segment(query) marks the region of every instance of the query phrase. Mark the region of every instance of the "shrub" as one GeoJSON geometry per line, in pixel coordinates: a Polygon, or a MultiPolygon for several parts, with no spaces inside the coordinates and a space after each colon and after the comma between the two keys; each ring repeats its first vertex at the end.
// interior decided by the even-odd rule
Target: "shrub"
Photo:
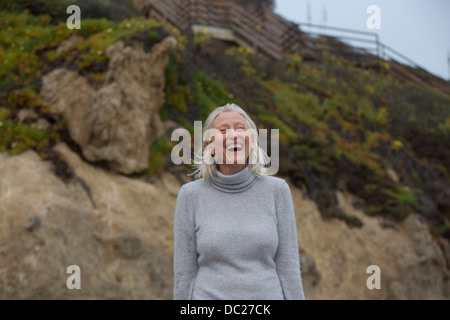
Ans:
{"type": "Polygon", "coordinates": [[[50,144],[50,143],[59,139],[58,133],[51,130],[44,130],[31,127],[8,119],[6,120],[0,120],[0,152],[8,151],[12,155],[20,153],[25,150],[32,148],[38,150],[43,148],[50,144]]]}
{"type": "Polygon", "coordinates": [[[201,72],[197,72],[194,76],[194,84],[193,103],[197,106],[198,110],[198,115],[201,119],[205,119],[216,107],[224,105],[230,100],[230,95],[223,85],[218,81],[212,79],[205,73],[201,72]]]}
{"type": "Polygon", "coordinates": [[[101,0],[103,1],[95,0],[71,0],[72,4],[78,5],[81,10],[83,18],[96,19],[105,19],[117,22],[130,18],[137,17],[141,15],[137,10],[132,1],[133,0],[101,0]]]}
{"type": "Polygon", "coordinates": [[[4,11],[16,13],[21,13],[27,11],[33,15],[47,15],[51,18],[52,22],[56,23],[60,21],[66,21],[68,16],[66,10],[71,3],[67,0],[7,0],[2,0],[0,3],[0,11],[4,11]]]}
{"type": "Polygon", "coordinates": [[[166,164],[165,157],[167,153],[171,151],[174,145],[166,135],[164,135],[155,140],[150,149],[149,167],[147,171],[147,175],[153,175],[161,172],[166,164]]]}

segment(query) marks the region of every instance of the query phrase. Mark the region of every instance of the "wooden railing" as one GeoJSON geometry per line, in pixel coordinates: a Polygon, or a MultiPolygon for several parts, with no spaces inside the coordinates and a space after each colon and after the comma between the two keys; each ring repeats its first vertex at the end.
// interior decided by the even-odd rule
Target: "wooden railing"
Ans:
{"type": "Polygon", "coordinates": [[[284,33],[289,26],[289,22],[281,22],[271,10],[260,11],[260,15],[255,14],[245,9],[232,1],[215,0],[135,0],[138,9],[144,13],[147,17],[169,22],[181,30],[185,30],[194,25],[202,25],[227,28],[233,32],[237,42],[244,43],[249,46],[255,51],[266,54],[268,56],[275,59],[280,59],[284,57],[283,46],[284,33]]]}
{"type": "Polygon", "coordinates": [[[241,38],[252,46],[255,51],[264,52],[272,57],[276,59],[281,59],[283,56],[281,38],[279,32],[268,24],[262,19],[250,13],[241,7],[229,1],[230,5],[231,28],[237,37],[241,38]]]}
{"type": "MultiPolygon", "coordinates": [[[[399,57],[394,51],[380,43],[377,35],[366,32],[327,27],[327,30],[333,29],[349,33],[336,37],[323,37],[313,38],[301,28],[306,27],[314,27],[314,25],[296,24],[286,20],[274,13],[271,7],[263,6],[244,8],[231,0],[133,0],[138,8],[142,12],[149,18],[155,18],[161,21],[169,22],[182,31],[188,30],[195,25],[226,28],[232,32],[235,40],[238,44],[249,47],[257,53],[262,53],[271,58],[278,60],[294,53],[301,53],[304,57],[312,59],[324,59],[322,52],[327,46],[340,55],[356,60],[364,59],[376,68],[379,62],[386,59],[386,51],[399,57]],[[359,48],[347,46],[343,43],[349,39],[365,41],[367,45],[359,48]],[[376,45],[374,50],[367,49],[369,45],[376,45]],[[342,45],[335,45],[337,40],[342,45]],[[361,54],[357,51],[366,52],[366,54],[361,54]],[[366,33],[368,38],[362,39],[366,33]]],[[[435,78],[425,77],[421,74],[415,73],[409,68],[392,59],[393,71],[403,75],[407,79],[423,85],[430,85],[450,92],[449,85],[435,78]]],[[[315,26],[321,28],[324,26],[315,26]]]]}
{"type": "Polygon", "coordinates": [[[439,89],[450,94],[450,83],[426,71],[415,62],[392,48],[382,43],[376,33],[327,26],[302,23],[298,25],[298,29],[310,31],[304,31],[301,35],[308,35],[307,37],[303,36],[300,41],[303,51],[308,48],[319,53],[318,56],[321,57],[320,50],[327,50],[354,63],[363,63],[367,67],[374,67],[380,70],[380,62],[388,62],[390,67],[391,72],[395,77],[416,83],[420,85],[439,89]],[[314,41],[308,46],[305,45],[307,41],[314,41]],[[345,44],[349,42],[353,44],[345,44]],[[311,30],[317,30],[316,32],[311,30]]]}

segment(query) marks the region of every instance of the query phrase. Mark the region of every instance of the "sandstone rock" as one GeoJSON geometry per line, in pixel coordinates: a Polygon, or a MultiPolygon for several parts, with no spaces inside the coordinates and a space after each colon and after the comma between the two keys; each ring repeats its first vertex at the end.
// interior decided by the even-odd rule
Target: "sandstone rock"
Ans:
{"type": "Polygon", "coordinates": [[[90,188],[97,206],[93,206],[86,191],[76,179],[69,183],[65,183],[52,173],[51,163],[40,159],[34,151],[28,151],[16,156],[0,155],[0,299],[172,299],[172,235],[171,230],[175,197],[163,188],[159,188],[139,180],[130,179],[90,165],[82,161],[79,156],[62,144],[56,148],[69,163],[75,174],[83,179],[90,188]],[[69,265],[78,265],[81,270],[81,290],[69,290],[66,286],[66,280],[70,275],[66,271],[69,265]]]}
{"type": "Polygon", "coordinates": [[[33,216],[29,218],[25,226],[26,229],[31,231],[36,229],[40,227],[41,225],[41,218],[38,216],[33,216]]]}
{"type": "Polygon", "coordinates": [[[64,69],[57,69],[42,77],[42,85],[40,95],[44,104],[48,106],[50,112],[59,113],[63,114],[67,120],[68,129],[73,140],[83,147],[89,139],[92,123],[91,109],[92,99],[96,91],[90,86],[85,78],[81,76],[75,71],[64,69]]]}
{"type": "Polygon", "coordinates": [[[130,259],[135,259],[139,257],[144,251],[144,247],[140,238],[130,235],[125,235],[117,238],[113,240],[113,245],[114,247],[122,257],[130,259]]]}
{"type": "Polygon", "coordinates": [[[322,220],[315,203],[306,197],[304,193],[291,185],[298,224],[299,243],[304,250],[314,258],[315,268],[320,275],[320,282],[314,285],[307,267],[305,271],[305,294],[308,299],[450,299],[450,286],[449,271],[444,252],[431,236],[427,226],[417,214],[411,214],[403,223],[392,223],[392,228],[385,228],[382,217],[370,217],[361,210],[353,207],[351,203],[358,202],[355,197],[345,192],[338,192],[337,197],[340,209],[347,214],[354,215],[363,222],[362,228],[350,228],[341,220],[322,220]],[[366,282],[371,273],[367,273],[367,268],[372,265],[379,265],[381,274],[381,289],[368,289],[366,282]]]}
{"type": "Polygon", "coordinates": [[[304,253],[300,254],[300,258],[301,268],[302,279],[304,287],[309,288],[317,286],[319,284],[321,277],[320,273],[317,269],[315,261],[311,255],[304,253]]]}
{"type": "Polygon", "coordinates": [[[67,51],[71,49],[76,45],[83,42],[83,40],[82,36],[76,35],[72,35],[72,36],[67,39],[66,39],[63,41],[61,43],[55,51],[57,55],[59,55],[65,51],[67,51]]]}
{"type": "Polygon", "coordinates": [[[68,122],[69,131],[73,139],[81,147],[84,157],[88,160],[94,162],[105,161],[113,171],[125,174],[139,173],[148,167],[149,147],[162,132],[162,127],[158,113],[164,102],[164,73],[169,59],[170,53],[176,46],[176,40],[172,37],[168,37],[159,43],[154,45],[150,53],[145,52],[141,44],[137,43],[132,47],[126,46],[120,41],[108,48],[109,65],[104,84],[98,91],[89,86],[87,80],[73,71],[62,69],[55,70],[42,78],[41,98],[51,111],[64,113],[68,122]]]}
{"type": "MultiPolygon", "coordinates": [[[[54,149],[61,153],[70,166],[76,178],[66,183],[53,173],[51,162],[41,160],[33,150],[14,156],[0,154],[0,299],[172,299],[173,280],[172,267],[173,243],[173,217],[176,200],[177,180],[167,172],[153,184],[114,173],[87,163],[62,143],[54,149]],[[71,290],[66,287],[67,269],[71,265],[78,265],[81,270],[81,290],[71,290]],[[90,195],[80,181],[90,188],[90,195]]],[[[392,222],[390,228],[383,227],[383,218],[370,216],[352,206],[358,199],[343,191],[336,194],[340,208],[347,214],[354,215],[363,221],[362,228],[350,228],[341,220],[323,220],[315,203],[306,197],[303,191],[290,184],[294,202],[301,253],[301,263],[306,299],[450,299],[448,259],[450,247],[445,240],[441,244],[434,239],[419,215],[411,215],[401,223],[392,222]],[[366,268],[371,265],[379,265],[381,274],[381,289],[367,289],[366,282],[369,276],[366,268]]]]}
{"type": "Polygon", "coordinates": [[[51,128],[51,124],[44,118],[41,117],[37,119],[36,122],[32,124],[32,127],[39,128],[37,129],[43,130],[47,130],[51,128]]]}
{"type": "Polygon", "coordinates": [[[397,174],[393,169],[389,168],[386,171],[387,174],[390,179],[395,183],[399,183],[400,181],[400,180],[397,174]]]}
{"type": "Polygon", "coordinates": [[[38,118],[38,115],[34,110],[30,109],[21,109],[17,114],[17,119],[21,122],[32,120],[34,120],[38,118]]]}

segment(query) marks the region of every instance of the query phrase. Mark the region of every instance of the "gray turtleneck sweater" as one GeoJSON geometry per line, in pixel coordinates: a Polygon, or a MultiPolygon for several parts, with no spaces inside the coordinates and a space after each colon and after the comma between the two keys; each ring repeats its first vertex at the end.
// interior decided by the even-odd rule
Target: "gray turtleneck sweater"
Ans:
{"type": "Polygon", "coordinates": [[[248,167],[234,175],[223,175],[219,171],[214,179],[208,179],[208,183],[201,179],[183,185],[179,192],[176,204],[174,227],[174,299],[215,300],[260,300],[305,299],[301,279],[297,232],[292,198],[288,184],[283,179],[271,176],[256,177],[248,167]]]}

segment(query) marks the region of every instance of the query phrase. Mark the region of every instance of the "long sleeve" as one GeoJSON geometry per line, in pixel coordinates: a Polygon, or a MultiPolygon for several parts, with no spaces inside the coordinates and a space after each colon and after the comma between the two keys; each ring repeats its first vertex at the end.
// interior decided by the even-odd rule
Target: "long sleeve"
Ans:
{"type": "Polygon", "coordinates": [[[192,299],[192,290],[198,268],[197,255],[197,249],[195,229],[194,214],[190,201],[184,187],[181,187],[177,197],[174,221],[174,300],[188,300],[192,299]]]}
{"type": "Polygon", "coordinates": [[[293,202],[289,186],[285,181],[281,189],[279,197],[276,204],[278,236],[279,242],[277,252],[275,258],[276,268],[282,287],[285,299],[290,300],[305,300],[301,276],[297,232],[296,225],[293,202]]]}

